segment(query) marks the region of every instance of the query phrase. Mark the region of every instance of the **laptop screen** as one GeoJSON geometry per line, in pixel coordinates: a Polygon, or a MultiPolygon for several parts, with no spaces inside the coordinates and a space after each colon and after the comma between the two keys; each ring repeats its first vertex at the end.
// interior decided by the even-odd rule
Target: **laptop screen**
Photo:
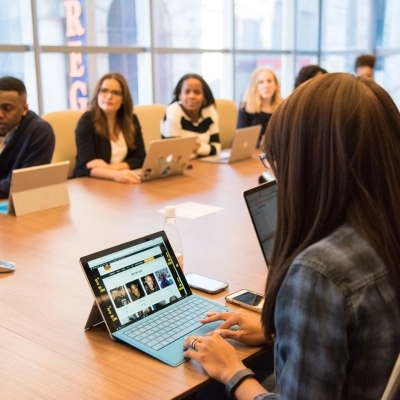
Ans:
{"type": "Polygon", "coordinates": [[[81,258],[81,264],[107,324],[112,332],[119,330],[130,324],[148,316],[167,306],[192,294],[175,257],[165,233],[161,231],[133,241],[81,258]]]}
{"type": "Polygon", "coordinates": [[[249,213],[266,262],[268,264],[271,258],[274,244],[277,220],[277,185],[275,180],[257,186],[244,192],[244,196],[249,213]]]}

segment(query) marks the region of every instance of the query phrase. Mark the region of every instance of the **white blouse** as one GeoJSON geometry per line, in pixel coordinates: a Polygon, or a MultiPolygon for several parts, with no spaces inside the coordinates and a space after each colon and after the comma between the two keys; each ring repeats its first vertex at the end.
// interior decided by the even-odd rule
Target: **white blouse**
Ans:
{"type": "Polygon", "coordinates": [[[128,152],[128,148],[123,134],[120,132],[118,136],[118,138],[116,142],[112,141],[113,140],[110,141],[111,145],[111,157],[110,164],[113,164],[123,162],[126,157],[128,152]]]}

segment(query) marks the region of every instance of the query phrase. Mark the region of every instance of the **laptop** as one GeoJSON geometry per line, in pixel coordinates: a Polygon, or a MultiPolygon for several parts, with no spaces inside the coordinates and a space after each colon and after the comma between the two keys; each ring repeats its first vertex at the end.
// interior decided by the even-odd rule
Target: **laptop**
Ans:
{"type": "Polygon", "coordinates": [[[194,148],[196,144],[196,137],[189,137],[185,138],[176,138],[157,140],[151,142],[144,162],[142,168],[134,171],[140,175],[142,182],[183,174],[187,168],[194,148]]]}
{"type": "Polygon", "coordinates": [[[252,127],[241,128],[236,130],[233,136],[231,148],[229,149],[222,150],[219,154],[211,156],[203,157],[198,158],[200,161],[218,163],[232,163],[244,160],[250,159],[252,156],[256,147],[262,126],[260,125],[250,126],[252,127]]]}
{"type": "Polygon", "coordinates": [[[9,200],[0,204],[0,213],[19,216],[56,207],[69,204],[69,198],[66,184],[69,168],[69,160],[57,163],[49,164],[13,170],[11,181],[9,196],[9,200]]]}
{"type": "Polygon", "coordinates": [[[271,259],[274,244],[277,220],[277,187],[276,180],[272,180],[245,191],[243,194],[255,231],[266,263],[268,265],[271,259]]]}
{"type": "Polygon", "coordinates": [[[124,342],[172,366],[176,366],[184,362],[183,349],[184,337],[190,335],[203,335],[219,326],[220,322],[203,325],[198,321],[208,311],[227,312],[229,308],[192,293],[164,231],[160,231],[126,243],[80,258],[80,262],[95,300],[85,327],[86,330],[104,321],[112,339],[124,342]]]}

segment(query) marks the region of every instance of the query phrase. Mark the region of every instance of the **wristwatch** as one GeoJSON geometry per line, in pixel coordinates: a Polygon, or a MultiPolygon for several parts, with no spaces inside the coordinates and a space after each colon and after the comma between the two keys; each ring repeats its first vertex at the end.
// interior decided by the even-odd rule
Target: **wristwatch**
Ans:
{"type": "Polygon", "coordinates": [[[235,393],[235,391],[242,382],[246,379],[250,377],[255,377],[255,373],[250,369],[248,367],[237,372],[227,383],[225,389],[227,396],[231,399],[235,399],[234,391],[235,393]]]}

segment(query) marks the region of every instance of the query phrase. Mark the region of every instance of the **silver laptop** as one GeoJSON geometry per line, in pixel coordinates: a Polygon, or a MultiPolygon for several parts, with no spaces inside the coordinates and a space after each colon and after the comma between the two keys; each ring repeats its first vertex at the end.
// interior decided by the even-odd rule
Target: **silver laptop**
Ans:
{"type": "Polygon", "coordinates": [[[257,237],[265,260],[268,266],[270,261],[274,244],[277,220],[277,187],[276,180],[272,180],[245,191],[243,194],[257,237]]]}
{"type": "Polygon", "coordinates": [[[220,322],[203,325],[198,321],[209,311],[225,312],[229,309],[222,305],[192,293],[164,231],[160,231],[132,241],[80,258],[80,262],[95,299],[85,330],[104,321],[113,340],[120,340],[172,366],[176,366],[184,362],[183,351],[184,337],[188,335],[203,335],[219,326],[220,322]]]}
{"type": "Polygon", "coordinates": [[[151,142],[145,160],[141,169],[135,170],[141,177],[142,182],[183,174],[187,168],[194,148],[196,144],[196,137],[189,137],[185,138],[176,138],[157,140],[151,142]]]}
{"type": "Polygon", "coordinates": [[[69,161],[60,162],[58,163],[48,164],[32,167],[13,170],[8,203],[3,201],[0,205],[0,213],[19,216],[56,207],[69,204],[69,198],[66,183],[68,175],[69,165],[69,161]]]}
{"type": "Polygon", "coordinates": [[[223,150],[217,155],[204,157],[199,158],[200,161],[218,163],[232,163],[244,160],[251,158],[255,150],[262,126],[260,125],[253,126],[239,129],[236,130],[233,137],[231,148],[223,150]]]}

